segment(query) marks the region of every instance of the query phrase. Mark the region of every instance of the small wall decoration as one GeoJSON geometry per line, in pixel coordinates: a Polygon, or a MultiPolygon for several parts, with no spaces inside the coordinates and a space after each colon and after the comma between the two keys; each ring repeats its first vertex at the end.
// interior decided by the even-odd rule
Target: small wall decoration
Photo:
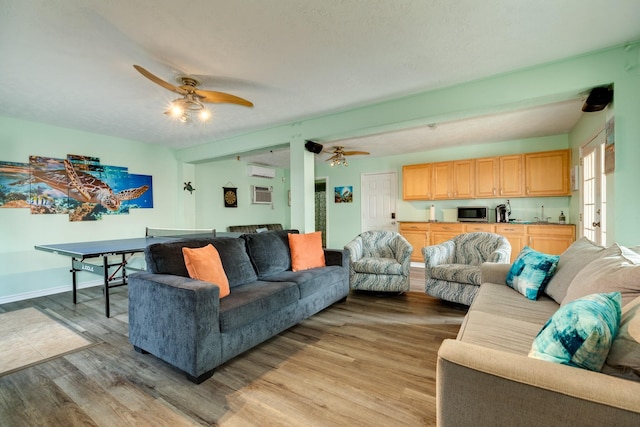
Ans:
{"type": "Polygon", "coordinates": [[[353,186],[340,186],[334,188],[334,195],[335,203],[353,203],[353,186]]]}
{"type": "Polygon", "coordinates": [[[613,117],[607,121],[605,125],[606,137],[605,149],[604,156],[604,173],[607,174],[611,173],[615,171],[615,125],[614,117],[613,117]]]}
{"type": "Polygon", "coordinates": [[[184,183],[184,187],[183,189],[190,192],[191,195],[194,190],[195,192],[195,188],[192,185],[191,181],[184,183]]]}
{"type": "Polygon", "coordinates": [[[223,187],[223,192],[224,206],[228,208],[237,208],[237,188],[235,187],[223,187]]]}
{"type": "Polygon", "coordinates": [[[99,220],[105,215],[129,214],[129,208],[153,208],[152,176],[129,174],[126,167],[102,165],[98,158],[78,155],[68,155],[63,159],[35,156],[30,156],[28,164],[5,162],[0,162],[0,208],[29,208],[32,214],[68,214],[70,221],[88,221],[99,220]]]}

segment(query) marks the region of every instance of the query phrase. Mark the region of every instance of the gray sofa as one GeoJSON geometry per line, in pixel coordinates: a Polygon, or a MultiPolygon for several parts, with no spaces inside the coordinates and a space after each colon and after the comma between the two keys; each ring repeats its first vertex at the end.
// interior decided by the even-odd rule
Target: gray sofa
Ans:
{"type": "MultiPolygon", "coordinates": [[[[530,300],[505,284],[510,264],[485,263],[482,267],[482,284],[464,320],[456,340],[444,340],[439,350],[437,362],[437,422],[439,426],[605,426],[640,426],[640,382],[632,381],[609,366],[612,350],[601,373],[528,357],[534,339],[545,323],[561,307],[557,301],[566,302],[568,286],[582,286],[583,280],[572,281],[582,269],[594,262],[606,262],[603,248],[590,244],[583,238],[573,244],[560,258],[557,270],[546,290],[537,300],[530,300]]],[[[634,343],[636,355],[640,344],[634,343]]],[[[621,273],[612,270],[611,277],[621,273]]],[[[623,322],[626,309],[623,304],[623,322]]]]}
{"type": "Polygon", "coordinates": [[[150,353],[185,372],[191,381],[199,383],[212,376],[214,368],[336,302],[345,300],[349,292],[349,263],[348,250],[325,250],[326,267],[293,272],[287,233],[298,233],[294,229],[243,235],[238,237],[201,238],[149,245],[145,252],[148,271],[130,274],[128,287],[129,307],[129,339],[138,353],[150,353]],[[230,286],[231,294],[219,300],[219,288],[211,283],[189,279],[182,252],[183,247],[198,248],[210,243],[218,250],[230,286]]]}

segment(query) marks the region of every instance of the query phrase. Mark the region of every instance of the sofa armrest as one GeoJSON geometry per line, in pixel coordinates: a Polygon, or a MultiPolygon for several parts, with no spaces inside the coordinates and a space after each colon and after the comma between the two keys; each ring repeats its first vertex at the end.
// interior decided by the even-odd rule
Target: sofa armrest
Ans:
{"type": "Polygon", "coordinates": [[[486,262],[481,265],[481,283],[489,283],[502,284],[506,285],[506,278],[511,267],[511,264],[498,263],[490,262],[486,262]]]}
{"type": "Polygon", "coordinates": [[[349,267],[350,257],[349,250],[343,249],[345,250],[335,249],[324,249],[325,261],[327,266],[331,265],[340,266],[348,268],[349,267]]]}
{"type": "Polygon", "coordinates": [[[450,339],[444,340],[438,352],[437,369],[437,417],[439,426],[460,426],[465,425],[484,426],[507,425],[529,426],[552,425],[610,425],[613,419],[616,425],[640,425],[640,383],[586,370],[540,360],[450,339]]]}
{"type": "Polygon", "coordinates": [[[180,276],[142,272],[131,274],[128,279],[129,317],[129,340],[136,347],[148,352],[177,367],[195,378],[211,370],[220,363],[222,356],[220,342],[219,309],[219,288],[212,284],[180,276]]]}

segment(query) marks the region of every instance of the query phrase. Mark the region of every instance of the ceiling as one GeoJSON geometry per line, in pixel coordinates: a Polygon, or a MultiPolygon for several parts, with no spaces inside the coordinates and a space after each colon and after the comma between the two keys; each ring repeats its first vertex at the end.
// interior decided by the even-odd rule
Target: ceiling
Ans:
{"type": "MultiPolygon", "coordinates": [[[[186,2],[163,0],[115,0],[96,2],[81,0],[0,0],[0,115],[76,129],[180,149],[250,132],[520,69],[640,39],[640,0],[539,0],[535,2],[514,2],[510,0],[483,0],[481,8],[475,0],[321,0],[193,0],[186,2]],[[131,65],[138,64],[172,84],[178,74],[192,74],[203,80],[202,89],[231,93],[254,102],[254,108],[228,104],[210,104],[214,117],[208,124],[180,124],[162,113],[176,95],[142,77],[131,65]]],[[[567,132],[579,117],[580,99],[542,107],[379,135],[340,140],[349,149],[365,149],[375,155],[424,150],[432,146],[530,137],[549,132],[551,123],[555,133],[567,132]],[[514,129],[515,134],[494,135],[492,129],[514,129]]],[[[252,160],[267,163],[271,157],[289,158],[287,149],[276,149],[252,160]]],[[[321,141],[326,147],[339,144],[333,141],[321,141]]]]}

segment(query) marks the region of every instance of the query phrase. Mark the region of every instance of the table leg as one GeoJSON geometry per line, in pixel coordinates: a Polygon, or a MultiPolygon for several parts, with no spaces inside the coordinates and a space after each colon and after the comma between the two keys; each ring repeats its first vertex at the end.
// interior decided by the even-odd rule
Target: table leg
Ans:
{"type": "Polygon", "coordinates": [[[74,306],[77,302],[77,281],[75,265],[74,264],[75,258],[72,258],[72,267],[71,271],[72,275],[72,294],[74,306]]]}
{"type": "Polygon", "coordinates": [[[110,316],[109,292],[109,271],[108,256],[104,254],[103,258],[104,274],[104,283],[105,305],[105,314],[108,319],[110,316]]]}

